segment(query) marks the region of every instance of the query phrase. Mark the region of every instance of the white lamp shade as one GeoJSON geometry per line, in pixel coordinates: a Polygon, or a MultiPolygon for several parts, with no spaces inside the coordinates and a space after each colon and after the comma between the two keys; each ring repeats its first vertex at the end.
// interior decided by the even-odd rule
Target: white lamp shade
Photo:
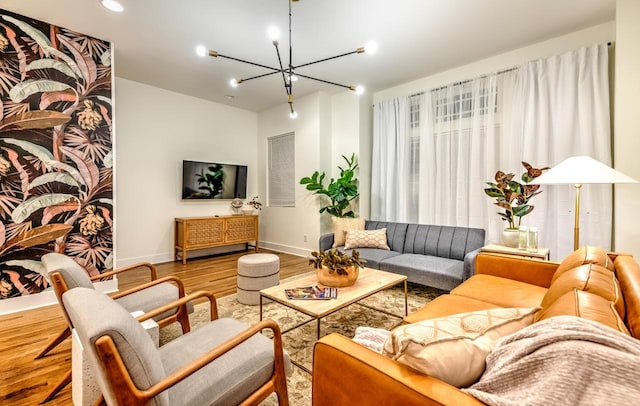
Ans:
{"type": "Polygon", "coordinates": [[[587,156],[574,156],[566,159],[533,180],[531,184],[603,184],[626,183],[638,183],[638,181],[614,169],[599,161],[587,156]]]}

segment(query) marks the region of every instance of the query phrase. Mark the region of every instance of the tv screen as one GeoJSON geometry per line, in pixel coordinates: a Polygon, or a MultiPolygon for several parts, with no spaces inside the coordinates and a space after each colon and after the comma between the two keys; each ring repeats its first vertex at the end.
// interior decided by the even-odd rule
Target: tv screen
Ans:
{"type": "Polygon", "coordinates": [[[184,160],[183,166],[182,199],[221,199],[246,198],[247,170],[247,166],[221,163],[210,163],[184,160]]]}

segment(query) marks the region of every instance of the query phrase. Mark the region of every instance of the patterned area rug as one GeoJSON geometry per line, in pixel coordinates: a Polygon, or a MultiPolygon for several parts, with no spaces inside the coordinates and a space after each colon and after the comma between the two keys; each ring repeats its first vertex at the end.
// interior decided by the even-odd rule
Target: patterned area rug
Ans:
{"type": "MultiPolygon", "coordinates": [[[[404,292],[400,285],[376,294],[359,302],[369,307],[353,304],[321,320],[321,336],[336,332],[352,338],[357,327],[364,326],[391,329],[401,322],[404,309],[404,292]],[[373,309],[380,309],[399,316],[395,317],[373,309]]],[[[311,322],[284,334],[283,339],[285,349],[292,359],[311,370],[312,362],[313,345],[316,340],[316,321],[311,322]]],[[[304,406],[311,405],[311,375],[294,365],[292,374],[288,378],[289,401],[292,406],[304,406]]],[[[218,299],[218,307],[219,317],[231,317],[242,321],[249,325],[259,322],[259,306],[249,306],[238,303],[235,294],[218,299]]],[[[312,318],[282,305],[269,303],[263,306],[263,318],[270,318],[278,322],[283,331],[312,318]]],[[[415,311],[436,297],[446,292],[434,288],[408,283],[408,301],[409,313],[415,311]]],[[[190,317],[193,328],[208,322],[209,318],[208,304],[204,303],[195,306],[195,311],[190,317]]],[[[181,334],[178,324],[172,325],[160,330],[160,344],[171,340],[181,334]]],[[[277,405],[277,397],[273,394],[261,404],[267,406],[277,405]]]]}

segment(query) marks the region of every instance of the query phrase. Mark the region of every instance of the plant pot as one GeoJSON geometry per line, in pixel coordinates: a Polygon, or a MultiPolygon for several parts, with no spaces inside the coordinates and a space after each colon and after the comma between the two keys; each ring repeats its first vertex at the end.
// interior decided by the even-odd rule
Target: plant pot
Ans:
{"type": "Polygon", "coordinates": [[[359,267],[355,266],[347,269],[347,275],[340,275],[336,272],[330,272],[330,268],[323,267],[316,270],[316,275],[319,283],[324,286],[331,287],[343,287],[352,286],[356,281],[358,277],[359,273],[359,267]]]}
{"type": "Polygon", "coordinates": [[[243,215],[252,215],[256,214],[256,210],[254,208],[250,207],[244,207],[246,208],[242,208],[242,211],[241,209],[243,215]]]}
{"type": "Polygon", "coordinates": [[[519,230],[517,229],[504,229],[502,233],[502,237],[501,240],[503,245],[509,247],[514,248],[518,248],[519,244],[519,230]]]}

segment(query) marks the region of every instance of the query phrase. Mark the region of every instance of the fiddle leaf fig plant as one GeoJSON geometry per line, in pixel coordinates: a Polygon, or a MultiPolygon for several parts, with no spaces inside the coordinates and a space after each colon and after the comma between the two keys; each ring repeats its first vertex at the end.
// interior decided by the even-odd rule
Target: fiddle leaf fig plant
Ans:
{"type": "Polygon", "coordinates": [[[342,156],[348,166],[344,167],[339,166],[340,173],[340,177],[336,179],[331,178],[326,188],[324,182],[326,174],[315,171],[311,177],[304,177],[300,180],[300,184],[306,185],[306,189],[313,192],[313,194],[324,196],[326,201],[327,197],[330,203],[323,206],[319,211],[321,213],[327,212],[329,214],[338,217],[355,217],[355,213],[350,209],[350,202],[359,196],[358,183],[355,173],[358,167],[357,159],[355,153],[349,158],[342,156]]]}

